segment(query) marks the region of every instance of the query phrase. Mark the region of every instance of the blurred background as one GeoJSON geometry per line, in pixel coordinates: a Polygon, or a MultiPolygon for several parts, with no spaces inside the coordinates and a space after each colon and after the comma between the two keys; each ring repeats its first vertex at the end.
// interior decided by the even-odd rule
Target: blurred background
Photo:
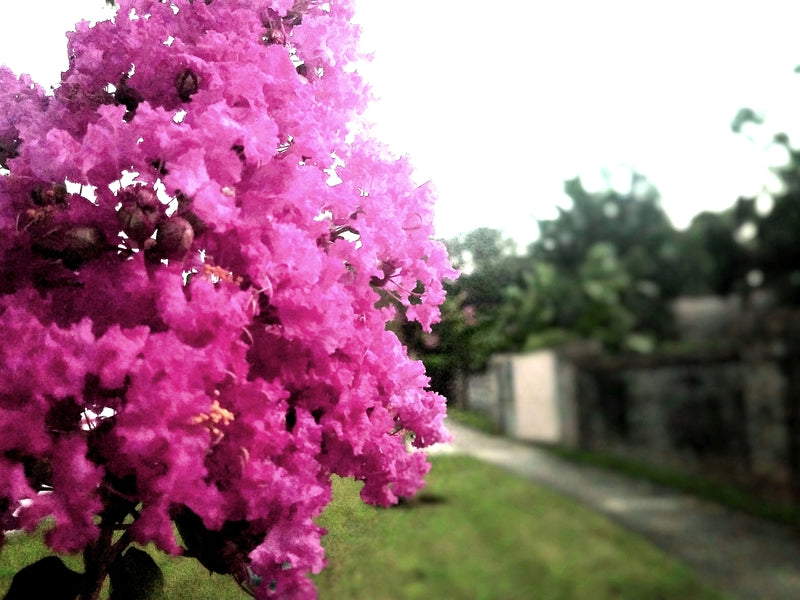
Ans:
{"type": "Polygon", "coordinates": [[[440,191],[436,226],[462,276],[450,285],[443,321],[429,335],[406,323],[401,331],[452,406],[482,412],[504,433],[522,439],[634,456],[744,486],[764,498],[793,504],[800,496],[800,425],[797,333],[800,296],[800,112],[798,108],[800,49],[791,29],[799,17],[794,2],[649,4],[626,2],[507,3],[489,16],[477,3],[437,3],[433,9],[412,1],[381,22],[380,8],[359,3],[367,44],[375,45],[375,59],[365,72],[381,99],[374,108],[377,128],[410,152],[440,191]]]}
{"type": "MultiPolygon", "coordinates": [[[[358,66],[377,98],[366,114],[377,136],[414,163],[419,184],[431,179],[439,194],[435,225],[462,277],[449,283],[442,321],[429,334],[400,319],[394,328],[425,365],[433,388],[447,398],[452,421],[506,437],[572,461],[600,465],[696,493],[796,528],[800,504],[800,79],[799,4],[786,1],[750,3],[596,1],[479,3],[473,0],[407,0],[401,4],[357,1],[356,20],[363,26],[363,51],[373,55],[358,66]]],[[[328,523],[335,566],[319,580],[323,597],[432,597],[446,597],[527,598],[530,590],[548,598],[716,598],[658,553],[623,576],[623,558],[647,552],[539,490],[521,488],[477,464],[436,457],[429,497],[398,516],[382,517],[345,502],[328,523]],[[337,530],[338,521],[373,530],[381,518],[381,536],[395,536],[410,546],[404,560],[373,569],[384,582],[343,564],[354,555],[382,559],[382,549],[337,530]],[[448,531],[486,550],[453,558],[448,531]],[[540,527],[545,543],[503,556],[540,527]],[[432,537],[411,543],[408,530],[432,529],[432,537]],[[464,565],[478,572],[480,581],[463,580],[464,565]]],[[[17,73],[28,72],[44,87],[56,85],[66,62],[64,32],[78,20],[108,19],[114,11],[101,0],[41,0],[31,3],[2,0],[0,59],[17,73]]]]}

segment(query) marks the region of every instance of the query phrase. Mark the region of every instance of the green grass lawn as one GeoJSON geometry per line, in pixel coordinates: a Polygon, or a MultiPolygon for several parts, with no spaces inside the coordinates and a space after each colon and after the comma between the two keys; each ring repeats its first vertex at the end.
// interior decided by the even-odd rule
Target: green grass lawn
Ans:
{"type": "Polygon", "coordinates": [[[447,419],[452,422],[481,431],[487,434],[501,436],[502,432],[499,426],[493,422],[491,418],[477,411],[466,410],[448,406],[447,411],[447,419]]]}
{"type": "MultiPolygon", "coordinates": [[[[363,505],[358,496],[359,484],[336,478],[334,501],[320,521],[330,530],[324,541],[329,559],[328,568],[316,578],[321,600],[443,599],[598,600],[719,600],[721,596],[698,582],[688,569],[640,538],[625,531],[604,518],[565,498],[470,458],[459,456],[436,456],[428,485],[412,502],[385,510],[363,505]]],[[[232,599],[246,596],[226,577],[210,575],[192,559],[168,558],[155,554],[165,572],[168,599],[232,599]]],[[[47,554],[38,539],[14,538],[0,555],[0,595],[5,593],[15,570],[47,554]]],[[[72,568],[80,569],[79,563],[67,561],[72,568]]]]}

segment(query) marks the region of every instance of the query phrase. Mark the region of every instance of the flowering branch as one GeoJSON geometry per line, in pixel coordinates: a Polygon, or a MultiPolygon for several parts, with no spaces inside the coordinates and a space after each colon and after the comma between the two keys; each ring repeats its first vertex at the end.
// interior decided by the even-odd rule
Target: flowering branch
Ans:
{"type": "Polygon", "coordinates": [[[442,245],[431,239],[433,192],[413,184],[409,163],[393,158],[381,144],[347,130],[360,120],[370,93],[352,65],[359,57],[352,1],[236,0],[121,0],[117,18],[69,34],[69,67],[53,95],[0,67],[0,322],[5,334],[0,356],[4,375],[0,386],[0,516],[32,531],[45,517],[55,518],[45,540],[54,551],[84,553],[81,599],[96,598],[107,575],[118,586],[133,565],[144,566],[154,587],[163,579],[149,556],[127,545],[153,543],[166,552],[191,554],[212,571],[228,574],[258,598],[312,598],[316,594],[306,574],[323,569],[322,529],[313,522],[331,498],[331,473],[362,479],[364,501],[385,506],[418,490],[429,467],[423,453],[408,450],[399,432],[409,432],[417,449],[446,439],[444,399],[431,392],[421,363],[412,361],[388,325],[394,309],[379,302],[389,280],[395,300],[428,330],[444,297],[442,278],[455,276],[442,245]]]}

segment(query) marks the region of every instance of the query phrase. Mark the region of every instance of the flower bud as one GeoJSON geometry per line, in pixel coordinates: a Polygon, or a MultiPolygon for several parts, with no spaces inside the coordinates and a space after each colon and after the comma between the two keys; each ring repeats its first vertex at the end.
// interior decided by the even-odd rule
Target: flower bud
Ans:
{"type": "Polygon", "coordinates": [[[51,184],[47,187],[43,187],[39,186],[31,191],[31,199],[34,204],[41,207],[45,207],[57,205],[63,206],[67,204],[67,193],[66,186],[62,183],[51,184]]]}
{"type": "Polygon", "coordinates": [[[190,250],[194,240],[194,231],[191,225],[185,218],[174,216],[164,222],[158,227],[158,231],[156,239],[156,244],[151,253],[152,257],[159,260],[165,258],[181,258],[190,250]]]}
{"type": "Polygon", "coordinates": [[[103,231],[94,226],[76,226],[68,228],[58,228],[32,241],[32,249],[43,256],[54,259],[60,259],[67,268],[74,270],[84,263],[103,254],[109,247],[103,231]]]}
{"type": "Polygon", "coordinates": [[[99,256],[109,248],[107,241],[104,234],[99,228],[92,226],[80,226],[69,229],[66,233],[66,244],[62,261],[64,265],[72,269],[76,268],[81,264],[99,256]]]}
{"type": "Polygon", "coordinates": [[[126,191],[122,197],[122,205],[117,213],[124,233],[142,247],[155,231],[161,218],[160,205],[156,196],[151,190],[144,188],[139,188],[133,191],[126,191]]]}

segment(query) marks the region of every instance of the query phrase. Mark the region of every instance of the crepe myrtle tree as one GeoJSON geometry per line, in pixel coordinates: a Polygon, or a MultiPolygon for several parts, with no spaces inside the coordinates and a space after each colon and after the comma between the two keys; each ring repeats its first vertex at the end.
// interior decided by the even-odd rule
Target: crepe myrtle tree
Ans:
{"type": "MultiPolygon", "coordinates": [[[[313,598],[316,590],[306,575],[323,569],[322,529],[313,520],[331,500],[331,474],[363,480],[362,499],[385,506],[420,489],[429,466],[420,448],[446,439],[444,399],[429,390],[425,372],[387,327],[398,308],[428,331],[444,298],[442,279],[455,277],[443,246],[432,239],[433,191],[412,182],[410,165],[370,138],[360,119],[370,92],[354,69],[358,33],[351,0],[121,0],[115,19],[91,26],[84,22],[68,37],[69,67],[52,94],[3,67],[0,73],[0,318],[4,340],[0,348],[0,519],[29,531],[46,522],[45,543],[57,553],[82,552],[86,569],[82,575],[37,563],[28,569],[61,574],[83,599],[97,598],[107,576],[118,590],[136,569],[149,574],[133,580],[157,588],[160,575],[151,559],[129,544],[153,543],[164,552],[193,556],[211,571],[230,575],[256,598],[313,598]]],[[[20,571],[14,583],[24,596],[45,578],[20,571]]]]}

